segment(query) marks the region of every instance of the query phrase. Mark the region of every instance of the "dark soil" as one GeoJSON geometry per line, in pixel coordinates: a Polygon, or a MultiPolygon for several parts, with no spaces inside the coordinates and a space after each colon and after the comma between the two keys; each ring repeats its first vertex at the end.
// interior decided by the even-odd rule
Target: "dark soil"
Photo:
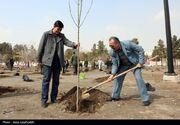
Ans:
{"type": "Polygon", "coordinates": [[[104,77],[96,78],[95,81],[96,82],[100,83],[106,81],[109,77],[110,76],[106,76],[104,77]]]}
{"type": "Polygon", "coordinates": [[[12,75],[2,74],[0,74],[0,78],[12,77],[12,75]]]}
{"type": "Polygon", "coordinates": [[[31,94],[40,93],[36,91],[35,90],[31,90],[27,88],[20,88],[8,87],[10,86],[6,87],[0,86],[0,97],[4,95],[9,95],[22,94],[31,94]]]}
{"type": "MultiPolygon", "coordinates": [[[[90,96],[89,98],[85,99],[83,99],[79,98],[79,112],[86,113],[94,113],[103,106],[109,96],[108,94],[96,89],[94,89],[89,92],[90,96]]],[[[63,96],[62,97],[60,100],[60,102],[62,102],[65,106],[65,110],[68,111],[76,112],[76,99],[77,91],[77,87],[73,87],[72,89],[63,96]]],[[[84,88],[80,89],[79,87],[79,97],[81,97],[82,93],[85,89],[84,88]]]]}
{"type": "Polygon", "coordinates": [[[11,87],[1,87],[0,85],[0,95],[5,94],[3,93],[8,93],[11,92],[9,93],[14,92],[17,90],[11,87]]]}
{"type": "Polygon", "coordinates": [[[6,74],[4,72],[0,72],[0,74],[6,74]]]}

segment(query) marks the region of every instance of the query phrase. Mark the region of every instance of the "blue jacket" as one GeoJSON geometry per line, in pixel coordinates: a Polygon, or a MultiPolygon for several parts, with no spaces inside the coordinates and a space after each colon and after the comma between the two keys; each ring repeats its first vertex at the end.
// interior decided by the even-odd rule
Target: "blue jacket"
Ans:
{"type": "MultiPolygon", "coordinates": [[[[137,45],[130,40],[126,41],[121,41],[120,43],[123,51],[125,55],[126,55],[130,62],[134,64],[135,65],[139,64],[137,63],[142,64],[144,64],[144,49],[140,46],[137,45]]],[[[112,48],[110,51],[110,54],[112,58],[112,64],[113,62],[112,69],[112,74],[115,75],[118,73],[119,69],[120,65],[121,66],[119,57],[117,52],[115,52],[112,48]]]]}

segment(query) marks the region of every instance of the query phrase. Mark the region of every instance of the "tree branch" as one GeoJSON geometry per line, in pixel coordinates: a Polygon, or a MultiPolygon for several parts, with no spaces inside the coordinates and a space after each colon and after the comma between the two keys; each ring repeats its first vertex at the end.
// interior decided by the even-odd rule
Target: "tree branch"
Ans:
{"type": "Polygon", "coordinates": [[[71,17],[75,25],[78,27],[78,25],[75,20],[75,18],[74,18],[72,13],[70,0],[69,1],[69,9],[71,17]]]}

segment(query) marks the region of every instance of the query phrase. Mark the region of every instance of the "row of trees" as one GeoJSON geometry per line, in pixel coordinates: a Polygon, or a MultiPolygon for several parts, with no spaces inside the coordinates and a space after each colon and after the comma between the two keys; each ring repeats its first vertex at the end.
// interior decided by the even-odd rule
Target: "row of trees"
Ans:
{"type": "MultiPolygon", "coordinates": [[[[17,62],[23,62],[26,64],[33,62],[36,62],[36,52],[37,52],[33,45],[32,45],[29,47],[27,47],[27,45],[20,44],[16,44],[16,45],[12,47],[13,46],[9,43],[3,42],[5,43],[0,43],[0,62],[6,62],[11,58],[12,58],[17,62]]],[[[108,51],[103,41],[98,41],[97,44],[93,44],[93,46],[90,52],[80,52],[80,60],[85,60],[92,61],[97,60],[100,58],[105,61],[109,56],[108,53],[108,51]]],[[[166,58],[166,49],[164,41],[160,39],[157,43],[157,44],[154,48],[152,55],[152,57],[159,55],[159,56],[156,61],[161,61],[162,66],[163,64],[163,59],[166,58]]],[[[180,38],[177,38],[177,36],[175,34],[172,38],[172,45],[174,60],[175,64],[177,59],[180,59],[180,38]]],[[[68,48],[65,52],[65,58],[69,60],[75,50],[69,49],[68,48]]]]}
{"type": "MultiPolygon", "coordinates": [[[[33,45],[32,45],[29,47],[27,47],[27,45],[20,44],[16,44],[16,45],[12,47],[13,46],[9,43],[3,42],[5,43],[0,43],[0,62],[6,62],[10,60],[12,57],[17,63],[20,62],[24,62],[26,64],[33,62],[36,62],[36,52],[37,52],[33,45]]],[[[108,56],[108,51],[106,47],[105,46],[103,41],[98,41],[98,44],[94,44],[91,50],[91,52],[81,52],[80,55],[80,60],[98,60],[100,58],[105,60],[108,56]]],[[[72,55],[75,50],[71,49],[67,49],[65,52],[65,57],[66,59],[70,59],[72,55]]]]}
{"type": "MultiPolygon", "coordinates": [[[[100,57],[102,60],[106,60],[109,55],[108,56],[108,51],[103,41],[98,41],[98,44],[94,44],[91,50],[91,52],[80,52],[80,60],[86,60],[91,61],[98,60],[100,57]]],[[[72,53],[76,50],[68,49],[65,51],[65,57],[66,59],[70,59],[72,55],[72,53]]]]}
{"type": "Polygon", "coordinates": [[[11,58],[15,59],[13,60],[17,62],[17,63],[22,62],[26,65],[27,65],[32,62],[35,62],[36,60],[36,50],[32,44],[30,47],[27,47],[27,45],[17,44],[13,47],[12,46],[10,43],[3,42],[5,43],[1,43],[0,46],[0,62],[8,62],[11,58]]]}
{"type": "MultiPolygon", "coordinates": [[[[164,41],[160,39],[158,42],[158,45],[154,47],[154,49],[152,55],[153,57],[157,55],[159,55],[159,56],[156,61],[161,61],[161,65],[163,65],[163,59],[167,57],[167,48],[165,46],[164,41]]],[[[179,40],[175,34],[172,38],[172,47],[174,60],[175,66],[176,64],[176,60],[179,59],[180,59],[180,38],[179,40]]]]}

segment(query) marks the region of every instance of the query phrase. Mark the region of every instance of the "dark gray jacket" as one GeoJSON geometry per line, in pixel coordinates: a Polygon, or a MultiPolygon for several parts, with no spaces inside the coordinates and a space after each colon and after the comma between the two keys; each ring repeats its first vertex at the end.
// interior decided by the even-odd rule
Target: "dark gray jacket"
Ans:
{"type": "Polygon", "coordinates": [[[61,67],[65,66],[64,65],[64,45],[68,46],[69,47],[75,48],[75,43],[70,41],[66,38],[64,34],[60,33],[58,37],[57,36],[57,41],[55,40],[55,36],[53,35],[52,30],[45,32],[42,37],[40,42],[37,54],[37,60],[38,62],[43,64],[44,65],[50,66],[54,65],[52,63],[56,48],[57,46],[57,51],[59,58],[61,67]]]}

